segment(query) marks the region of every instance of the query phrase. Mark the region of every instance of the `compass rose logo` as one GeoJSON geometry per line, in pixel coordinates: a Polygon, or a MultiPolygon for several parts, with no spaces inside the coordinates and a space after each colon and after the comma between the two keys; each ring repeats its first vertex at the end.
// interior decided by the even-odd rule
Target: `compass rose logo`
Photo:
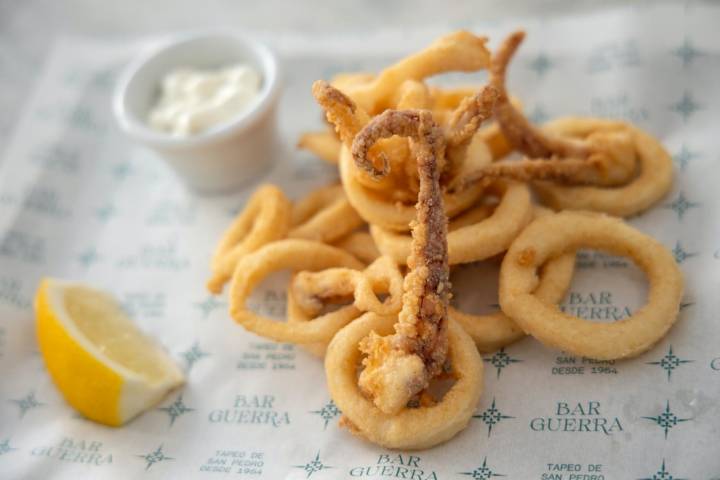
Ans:
{"type": "Polygon", "coordinates": [[[496,368],[497,372],[497,378],[499,378],[501,373],[503,369],[507,367],[513,363],[521,362],[522,360],[511,357],[508,353],[505,352],[505,348],[503,347],[489,358],[485,358],[484,361],[489,363],[496,368]]]}
{"type": "Polygon", "coordinates": [[[671,375],[674,370],[678,368],[682,365],[693,362],[693,360],[682,359],[677,356],[673,353],[673,348],[671,344],[669,347],[668,353],[658,361],[648,362],[646,364],[654,365],[658,365],[667,372],[667,378],[669,382],[671,379],[671,375]]]}
{"type": "Polygon", "coordinates": [[[320,410],[313,411],[309,412],[318,415],[324,420],[324,429],[326,429],[330,421],[341,415],[341,412],[332,400],[331,400],[323,406],[320,410]]]}
{"type": "Polygon", "coordinates": [[[666,405],[666,409],[661,413],[654,417],[644,416],[641,418],[653,421],[660,427],[664,430],[665,438],[667,440],[668,433],[671,429],[681,423],[691,420],[691,418],[680,418],[670,411],[669,399],[666,405]]]}
{"type": "Polygon", "coordinates": [[[324,464],[321,460],[319,450],[315,458],[303,465],[296,465],[292,467],[296,468],[300,468],[304,470],[307,474],[306,478],[310,478],[314,473],[319,472],[325,469],[334,468],[324,464]]]}
{"type": "Polygon", "coordinates": [[[516,418],[511,416],[505,415],[496,407],[496,401],[494,397],[491,406],[481,413],[482,414],[473,415],[473,418],[477,418],[483,421],[488,427],[488,436],[490,438],[493,427],[501,422],[503,420],[516,418]]]}
{"type": "Polygon", "coordinates": [[[165,455],[163,451],[163,445],[161,444],[156,450],[147,454],[143,455],[136,455],[140,458],[142,458],[147,462],[145,470],[149,470],[153,465],[157,463],[174,459],[165,455]]]}
{"type": "Polygon", "coordinates": [[[495,473],[488,465],[487,461],[487,457],[485,457],[482,464],[471,471],[465,472],[460,472],[461,476],[462,475],[470,476],[473,480],[488,480],[494,477],[503,477],[507,475],[495,473]]]}

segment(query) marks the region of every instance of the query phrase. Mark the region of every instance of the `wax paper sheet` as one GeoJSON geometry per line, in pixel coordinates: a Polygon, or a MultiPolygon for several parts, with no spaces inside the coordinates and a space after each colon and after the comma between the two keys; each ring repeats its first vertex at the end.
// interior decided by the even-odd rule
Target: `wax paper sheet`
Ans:
{"type": "MultiPolygon", "coordinates": [[[[320,37],[257,32],[282,54],[285,80],[279,123],[284,148],[271,172],[235,195],[207,198],[190,195],[158,157],[127,140],[113,125],[109,99],[118,73],[127,62],[157,38],[111,42],[77,38],[59,39],[43,72],[36,78],[36,92],[17,121],[0,166],[0,479],[148,478],[329,479],[360,478],[456,479],[720,479],[720,339],[717,317],[720,218],[715,180],[720,179],[717,139],[720,61],[717,7],[679,5],[610,11],[589,16],[484,24],[477,18],[460,25],[438,24],[423,31],[398,30],[320,37]],[[335,178],[334,169],[293,147],[298,133],[323,125],[310,94],[311,82],[339,71],[374,70],[429,43],[435,36],[460,27],[489,34],[494,41],[514,27],[527,27],[528,37],[510,71],[510,86],[535,122],[570,114],[628,119],[658,137],[672,153],[676,167],[674,188],[660,204],[630,222],[667,245],[685,273],[687,285],[679,320],[668,336],[650,351],[630,361],[596,362],[549,349],[530,338],[485,357],[485,391],[469,426],[448,443],[423,452],[394,452],[363,442],[336,425],[340,414],[327,393],[322,363],[296,346],[271,342],[246,332],[228,317],[226,296],[210,297],[204,288],[213,244],[258,182],[275,182],[295,198],[335,178]],[[67,405],[49,379],[35,341],[32,298],[39,279],[46,275],[85,281],[114,293],[141,327],[158,339],[187,371],[187,384],[126,426],[112,429],[86,421],[67,405]]],[[[646,281],[631,262],[595,252],[579,252],[577,274],[562,307],[592,321],[612,321],[628,316],[645,301],[646,281]]],[[[487,262],[463,267],[453,274],[457,304],[469,311],[484,312],[497,308],[497,263],[487,262]]],[[[251,299],[254,309],[282,319],[287,275],[265,282],[251,299]]],[[[448,75],[447,82],[481,83],[484,75],[448,75]]]]}

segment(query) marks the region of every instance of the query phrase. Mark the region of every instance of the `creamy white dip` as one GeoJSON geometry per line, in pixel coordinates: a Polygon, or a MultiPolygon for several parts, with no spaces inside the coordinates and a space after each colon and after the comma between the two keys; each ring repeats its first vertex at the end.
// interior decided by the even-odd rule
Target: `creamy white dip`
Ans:
{"type": "Polygon", "coordinates": [[[156,130],[169,133],[175,136],[185,137],[200,133],[232,119],[244,111],[258,94],[261,82],[260,74],[249,65],[239,64],[215,70],[202,70],[182,68],[170,72],[162,80],[160,97],[148,116],[148,124],[156,130]]]}

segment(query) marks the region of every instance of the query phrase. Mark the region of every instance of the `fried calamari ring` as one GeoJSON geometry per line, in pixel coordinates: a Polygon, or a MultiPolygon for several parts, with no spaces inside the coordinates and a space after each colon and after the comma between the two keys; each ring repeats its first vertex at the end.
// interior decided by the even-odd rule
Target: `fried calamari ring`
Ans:
{"type": "Polygon", "coordinates": [[[397,314],[402,306],[403,277],[396,263],[388,257],[380,257],[362,271],[348,268],[332,268],[315,272],[301,271],[295,275],[290,287],[294,299],[300,309],[310,315],[317,315],[322,311],[326,303],[333,303],[345,301],[351,297],[354,298],[353,305],[361,311],[368,311],[384,315],[397,314]],[[378,300],[377,293],[388,293],[387,298],[383,301],[378,300]]]}
{"type": "MultiPolygon", "coordinates": [[[[507,183],[501,181],[494,184],[490,190],[500,194],[500,202],[490,216],[475,223],[450,230],[448,234],[448,242],[449,264],[452,265],[482,260],[493,256],[506,250],[519,233],[531,220],[533,212],[529,190],[526,185],[514,182],[507,183]]],[[[370,232],[378,248],[383,254],[391,257],[401,265],[410,253],[412,238],[408,235],[390,230],[376,225],[371,225],[370,232]]]]}
{"type": "Polygon", "coordinates": [[[422,81],[410,79],[401,84],[398,90],[394,93],[391,107],[398,110],[413,109],[429,109],[431,104],[431,100],[429,88],[422,81]]]}
{"type": "Polygon", "coordinates": [[[430,407],[406,408],[395,414],[382,413],[363,393],[358,385],[357,369],[361,362],[361,355],[358,344],[372,332],[382,335],[391,335],[397,316],[384,317],[371,313],[366,313],[339,331],[330,343],[325,358],[325,367],[329,390],[334,402],[342,412],[353,433],[384,447],[398,449],[417,449],[428,448],[448,440],[464,428],[472,416],[482,392],[483,363],[472,340],[457,323],[450,321],[448,327],[450,374],[457,380],[438,403],[430,407]]]}
{"type": "Polygon", "coordinates": [[[493,123],[486,127],[479,130],[477,134],[487,146],[491,153],[493,161],[501,160],[513,152],[513,147],[502,133],[502,131],[497,123],[493,123]]]}
{"type": "Polygon", "coordinates": [[[502,263],[500,274],[499,300],[502,310],[527,332],[545,344],[573,354],[601,360],[619,359],[637,355],[647,350],[664,336],[677,319],[683,288],[682,274],[671,253],[659,242],[626,224],[620,219],[596,213],[566,211],[535,220],[512,244],[502,263]],[[592,322],[561,312],[557,306],[542,301],[532,293],[538,283],[536,269],[549,259],[568,251],[581,248],[591,248],[631,257],[646,274],[650,282],[647,304],[629,317],[612,323],[592,322]]]}
{"type": "Polygon", "coordinates": [[[355,211],[347,200],[341,185],[329,185],[315,190],[293,205],[291,213],[291,223],[292,227],[288,233],[288,238],[301,238],[329,243],[344,237],[364,224],[363,219],[355,211]]]}
{"type": "Polygon", "coordinates": [[[301,134],[296,147],[307,150],[313,153],[321,159],[335,166],[338,162],[340,152],[341,144],[340,140],[330,131],[323,131],[319,132],[308,132],[301,134]]]}
{"type": "Polygon", "coordinates": [[[328,245],[308,240],[294,239],[285,239],[268,244],[249,255],[244,256],[238,263],[233,275],[230,290],[230,313],[233,319],[249,331],[280,342],[309,343],[329,341],[335,333],[351,319],[336,312],[332,312],[305,323],[293,323],[279,322],[251,311],[247,307],[247,299],[255,287],[266,277],[273,272],[289,269],[296,271],[308,270],[313,271],[336,267],[352,268],[360,270],[365,266],[354,257],[344,251],[328,245]]]}
{"type": "Polygon", "coordinates": [[[406,80],[420,80],[441,73],[453,71],[471,72],[488,67],[490,60],[490,54],[486,47],[487,38],[475,36],[465,31],[459,31],[443,36],[436,40],[427,48],[400,61],[382,71],[371,81],[354,85],[343,85],[348,96],[364,110],[374,115],[379,113],[389,107],[394,94],[406,80]]]}
{"type": "MultiPolygon", "coordinates": [[[[453,307],[448,308],[449,317],[461,325],[474,341],[479,351],[485,353],[493,352],[526,336],[525,332],[520,327],[501,311],[488,314],[478,315],[463,312],[453,307]]],[[[556,304],[562,300],[571,283],[574,271],[575,261],[575,252],[569,252],[550,259],[540,269],[538,286],[533,293],[539,300],[552,304],[556,304]]],[[[552,214],[549,210],[536,206],[535,213],[535,218],[552,214]]]]}
{"type": "Polygon", "coordinates": [[[568,186],[545,182],[536,182],[533,186],[543,203],[555,209],[592,210],[625,217],[637,214],[647,209],[662,199],[672,187],[673,179],[673,162],[668,152],[655,138],[638,128],[626,123],[601,119],[579,118],[562,118],[549,123],[544,127],[549,131],[565,136],[584,138],[594,132],[620,129],[631,134],[633,147],[639,160],[639,174],[625,185],[614,187],[586,186],[568,186]]]}
{"type": "Polygon", "coordinates": [[[353,232],[333,243],[333,245],[350,253],[368,265],[382,255],[377,248],[371,235],[365,231],[356,231],[358,232],[353,232]]]}
{"type": "MultiPolygon", "coordinates": [[[[352,155],[348,149],[343,147],[341,151],[340,164],[340,175],[348,200],[362,218],[369,223],[378,225],[391,230],[406,231],[410,230],[410,223],[415,217],[415,210],[414,206],[389,201],[381,195],[364,187],[357,179],[353,172],[353,163],[352,155]]],[[[483,186],[479,184],[470,185],[467,189],[456,192],[443,194],[443,203],[447,216],[452,217],[465,210],[478,200],[483,192],[483,186]]]]}
{"type": "Polygon", "coordinates": [[[494,155],[486,141],[485,134],[479,130],[462,150],[458,149],[451,149],[455,152],[449,154],[452,155],[458,152],[462,152],[462,156],[451,158],[453,173],[449,175],[445,177],[451,177],[447,183],[453,183],[453,181],[490,164],[493,160],[494,155]]]}
{"type": "Polygon", "coordinates": [[[430,86],[430,93],[432,101],[432,112],[446,110],[454,110],[468,97],[473,97],[482,87],[475,85],[469,86],[462,86],[446,88],[435,86],[430,86]]]}
{"type": "MultiPolygon", "coordinates": [[[[315,316],[309,315],[300,308],[293,296],[292,291],[288,288],[287,295],[287,321],[289,324],[310,322],[314,320],[315,316]]],[[[353,305],[347,305],[341,307],[332,314],[339,317],[347,324],[365,313],[359,310],[353,305]]],[[[329,342],[315,342],[309,343],[299,344],[299,347],[305,350],[315,356],[320,358],[324,357],[329,342]]]]}
{"type": "Polygon", "coordinates": [[[490,217],[493,213],[497,206],[497,204],[488,203],[479,203],[470,209],[455,217],[449,222],[448,229],[448,233],[464,227],[473,225],[490,217]]]}
{"type": "Polygon", "coordinates": [[[332,77],[330,83],[336,88],[342,91],[363,84],[370,82],[375,78],[375,74],[364,72],[340,72],[332,77]]]}
{"type": "Polygon", "coordinates": [[[285,237],[290,225],[290,202],[279,188],[273,185],[262,185],[255,192],[249,200],[245,208],[236,218],[220,239],[212,259],[211,266],[213,274],[207,283],[207,289],[212,293],[220,293],[224,285],[230,278],[239,260],[244,256],[271,242],[285,237]]]}

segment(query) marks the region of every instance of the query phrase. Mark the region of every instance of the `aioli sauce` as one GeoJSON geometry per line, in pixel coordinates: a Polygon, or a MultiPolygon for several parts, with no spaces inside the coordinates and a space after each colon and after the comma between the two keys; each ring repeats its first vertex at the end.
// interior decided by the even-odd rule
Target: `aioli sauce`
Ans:
{"type": "Polygon", "coordinates": [[[148,116],[148,123],[153,129],[181,137],[186,137],[200,133],[232,119],[244,111],[258,94],[261,82],[260,74],[248,64],[238,64],[215,70],[202,70],[183,68],[172,71],[163,78],[161,88],[161,95],[148,116]]]}

